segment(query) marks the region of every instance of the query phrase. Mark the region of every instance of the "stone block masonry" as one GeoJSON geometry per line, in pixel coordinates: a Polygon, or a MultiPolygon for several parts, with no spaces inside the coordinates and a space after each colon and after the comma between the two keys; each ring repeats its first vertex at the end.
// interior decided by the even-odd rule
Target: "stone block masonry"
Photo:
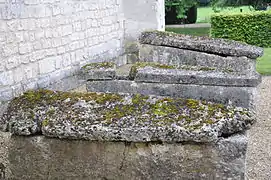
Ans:
{"type": "Polygon", "coordinates": [[[106,0],[102,1],[92,0],[81,1],[73,0],[67,0],[63,1],[57,0],[5,0],[0,2],[0,101],[4,101],[9,100],[27,90],[46,87],[66,77],[72,76],[77,73],[81,66],[89,62],[107,61],[111,61],[123,53],[124,41],[127,37],[135,39],[138,33],[146,29],[164,29],[163,19],[159,18],[163,11],[159,11],[163,6],[162,0],[158,1],[152,0],[142,4],[139,0],[128,3],[123,0],[106,0]],[[145,6],[147,12],[131,12],[126,10],[131,8],[135,2],[138,8],[145,6]],[[134,22],[138,21],[135,25],[131,25],[131,18],[134,22]],[[154,17],[152,18],[147,18],[143,21],[139,21],[144,17],[154,17]],[[133,31],[138,28],[138,32],[133,31]],[[151,24],[148,26],[144,25],[151,24]]]}
{"type": "Polygon", "coordinates": [[[120,2],[116,1],[76,1],[72,0],[62,1],[51,0],[43,1],[36,0],[14,1],[7,0],[0,4],[1,18],[0,17],[1,50],[0,59],[1,63],[0,68],[0,100],[8,100],[13,97],[28,89],[32,89],[44,86],[44,84],[49,84],[64,77],[72,75],[80,65],[85,63],[90,60],[94,60],[101,56],[106,55],[108,59],[118,56],[121,52],[121,47],[123,36],[123,26],[120,2]]]}

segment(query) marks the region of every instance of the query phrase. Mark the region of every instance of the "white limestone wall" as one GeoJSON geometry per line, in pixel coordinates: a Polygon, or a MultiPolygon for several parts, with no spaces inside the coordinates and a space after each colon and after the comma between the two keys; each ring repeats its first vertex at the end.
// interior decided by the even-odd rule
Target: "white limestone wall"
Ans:
{"type": "Polygon", "coordinates": [[[151,29],[158,29],[163,30],[164,26],[164,0],[0,0],[0,102],[10,99],[18,95],[27,90],[32,89],[47,87],[66,77],[71,76],[77,72],[81,66],[89,62],[105,61],[117,57],[123,53],[124,40],[131,38],[135,39],[142,30],[151,29]]]}
{"type": "Polygon", "coordinates": [[[126,40],[133,40],[137,38],[140,33],[141,32],[145,30],[165,30],[165,15],[164,0],[122,0],[122,6],[125,19],[125,34],[126,40]]]}
{"type": "Polygon", "coordinates": [[[106,55],[106,58],[115,57],[120,54],[123,37],[122,17],[121,16],[120,2],[116,0],[20,0],[0,0],[0,65],[0,100],[8,99],[28,89],[43,87],[75,72],[78,67],[88,61],[97,59],[97,56],[106,55]]]}

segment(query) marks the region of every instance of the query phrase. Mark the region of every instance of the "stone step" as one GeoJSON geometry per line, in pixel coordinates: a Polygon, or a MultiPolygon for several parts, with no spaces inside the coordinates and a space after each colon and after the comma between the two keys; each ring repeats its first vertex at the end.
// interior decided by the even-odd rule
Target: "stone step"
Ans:
{"type": "Polygon", "coordinates": [[[251,87],[256,87],[261,81],[261,77],[258,73],[248,74],[241,74],[241,75],[236,72],[222,72],[214,70],[210,68],[202,69],[191,69],[193,70],[185,69],[165,69],[149,67],[145,67],[137,70],[134,81],[139,82],[159,83],[172,84],[188,84],[203,85],[224,86],[228,86],[251,87]]]}

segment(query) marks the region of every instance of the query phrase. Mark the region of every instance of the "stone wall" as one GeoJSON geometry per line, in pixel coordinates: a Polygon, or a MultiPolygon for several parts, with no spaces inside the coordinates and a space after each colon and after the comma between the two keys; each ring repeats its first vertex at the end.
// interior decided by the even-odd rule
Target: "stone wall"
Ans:
{"type": "Polygon", "coordinates": [[[142,2],[139,0],[131,2],[119,0],[106,0],[102,1],[92,0],[79,1],[75,0],[67,0],[63,1],[57,0],[5,0],[0,2],[0,72],[0,102],[10,99],[29,89],[41,88],[47,87],[64,78],[74,75],[80,67],[88,62],[107,61],[117,57],[123,53],[123,41],[125,38],[125,33],[131,37],[136,38],[138,33],[134,29],[164,29],[164,10],[159,11],[163,6],[163,0],[150,0],[142,2]]]}
{"type": "Polygon", "coordinates": [[[165,30],[165,24],[164,20],[165,16],[164,4],[164,0],[123,0],[123,11],[125,19],[125,33],[127,40],[129,40],[134,39],[138,37],[142,31],[147,30],[154,29],[161,30],[165,30]]]}

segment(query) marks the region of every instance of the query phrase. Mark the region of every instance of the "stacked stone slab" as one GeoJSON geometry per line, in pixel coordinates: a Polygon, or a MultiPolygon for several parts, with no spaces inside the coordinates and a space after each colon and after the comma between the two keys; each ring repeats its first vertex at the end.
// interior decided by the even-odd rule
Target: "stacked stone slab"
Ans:
{"type": "MultiPolygon", "coordinates": [[[[111,92],[138,93],[148,95],[153,95],[177,97],[205,100],[226,104],[231,104],[251,109],[255,109],[256,87],[261,81],[261,77],[256,71],[256,58],[263,54],[263,49],[233,41],[218,39],[214,39],[203,37],[194,37],[156,31],[142,33],[139,39],[138,51],[139,61],[148,62],[153,62],[173,66],[173,68],[161,68],[146,66],[138,68],[136,74],[128,80],[118,78],[118,76],[112,76],[106,81],[90,76],[86,77],[88,90],[96,92],[111,92]]],[[[84,73],[88,74],[97,70],[92,69],[84,73]]],[[[99,70],[108,74],[108,72],[104,72],[107,68],[99,70]]],[[[128,66],[127,72],[130,71],[128,66]]]]}
{"type": "Polygon", "coordinates": [[[226,106],[210,102],[185,99],[125,94],[93,93],[74,93],[44,90],[28,91],[23,95],[12,100],[0,120],[0,126],[2,131],[9,132],[14,136],[9,136],[2,142],[5,155],[5,161],[10,179],[136,179],[202,179],[225,179],[229,178],[244,179],[245,156],[247,141],[243,132],[251,126],[255,120],[254,114],[243,108],[226,106]]]}
{"type": "Polygon", "coordinates": [[[6,171],[6,179],[134,179],[159,179],[239,179],[245,179],[245,164],[247,144],[246,132],[255,121],[254,100],[256,93],[256,87],[260,82],[261,78],[255,69],[255,59],[262,55],[262,49],[230,41],[191,37],[161,32],[144,32],[139,39],[138,52],[134,51],[139,58],[139,62],[118,67],[112,62],[93,63],[82,67],[82,77],[86,82],[88,93],[64,92],[48,90],[29,91],[14,99],[8,104],[0,118],[0,129],[6,133],[0,132],[0,152],[1,162],[6,171]]]}

